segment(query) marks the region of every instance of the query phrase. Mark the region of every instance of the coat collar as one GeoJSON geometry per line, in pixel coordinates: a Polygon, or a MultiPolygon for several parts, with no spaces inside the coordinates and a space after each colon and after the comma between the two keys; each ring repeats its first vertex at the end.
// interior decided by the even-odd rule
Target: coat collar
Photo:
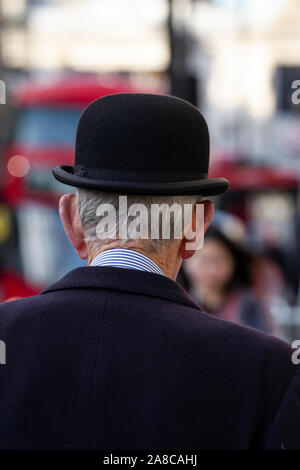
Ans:
{"type": "Polygon", "coordinates": [[[148,272],[130,269],[101,266],[75,268],[62,278],[42,291],[40,295],[55,291],[68,289],[86,289],[95,288],[115,290],[134,293],[169,300],[177,303],[181,303],[200,310],[199,306],[179,284],[168,278],[161,275],[148,272]]]}

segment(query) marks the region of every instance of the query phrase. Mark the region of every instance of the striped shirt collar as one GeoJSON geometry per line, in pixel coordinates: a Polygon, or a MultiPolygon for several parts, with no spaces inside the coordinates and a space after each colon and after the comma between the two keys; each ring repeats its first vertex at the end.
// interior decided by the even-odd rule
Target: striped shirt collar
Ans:
{"type": "Polygon", "coordinates": [[[111,249],[103,252],[97,255],[91,262],[90,266],[106,266],[139,270],[146,271],[158,274],[165,276],[164,272],[163,272],[159,266],[146,256],[136,251],[131,250],[127,249],[111,249]]]}

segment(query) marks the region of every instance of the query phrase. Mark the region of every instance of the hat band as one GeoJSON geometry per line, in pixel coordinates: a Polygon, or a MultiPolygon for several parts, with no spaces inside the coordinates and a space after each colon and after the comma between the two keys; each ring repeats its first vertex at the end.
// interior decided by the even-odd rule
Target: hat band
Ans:
{"type": "Polygon", "coordinates": [[[186,181],[190,181],[203,179],[207,179],[209,173],[205,172],[191,172],[187,173],[183,172],[154,172],[119,170],[108,169],[88,168],[81,165],[74,165],[74,175],[91,179],[99,180],[120,181],[132,182],[153,183],[175,182],[186,181]]]}

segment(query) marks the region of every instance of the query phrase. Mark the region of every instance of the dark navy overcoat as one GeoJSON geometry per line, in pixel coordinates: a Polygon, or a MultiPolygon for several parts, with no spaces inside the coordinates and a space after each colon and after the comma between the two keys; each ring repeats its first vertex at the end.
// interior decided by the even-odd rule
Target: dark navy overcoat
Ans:
{"type": "Polygon", "coordinates": [[[257,331],[215,318],[203,312],[177,283],[158,274],[113,267],[85,267],[75,269],[37,296],[1,304],[0,309],[0,339],[6,345],[6,364],[0,364],[0,449],[253,449],[257,448],[278,449],[300,449],[300,371],[292,360],[293,349],[285,342],[257,331]]]}

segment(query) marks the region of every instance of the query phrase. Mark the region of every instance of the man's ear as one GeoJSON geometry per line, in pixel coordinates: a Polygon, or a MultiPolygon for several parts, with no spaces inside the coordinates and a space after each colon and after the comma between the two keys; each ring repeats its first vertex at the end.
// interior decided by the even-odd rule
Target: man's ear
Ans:
{"type": "Polygon", "coordinates": [[[193,256],[196,250],[197,249],[189,249],[188,247],[191,243],[195,246],[199,246],[203,243],[202,237],[205,233],[213,217],[214,211],[214,205],[212,201],[208,200],[204,200],[197,204],[194,208],[192,216],[192,220],[190,230],[195,233],[195,236],[191,241],[190,236],[188,239],[185,235],[182,241],[180,247],[180,254],[182,259],[187,259],[193,256]],[[203,211],[197,212],[197,205],[202,203],[203,207],[203,211]],[[198,220],[200,216],[202,220],[198,220]]]}
{"type": "Polygon", "coordinates": [[[69,240],[75,249],[78,255],[82,259],[86,259],[88,256],[88,250],[86,242],[84,240],[84,235],[78,211],[77,199],[75,194],[65,194],[60,198],[59,205],[59,211],[60,217],[69,240]]]}

